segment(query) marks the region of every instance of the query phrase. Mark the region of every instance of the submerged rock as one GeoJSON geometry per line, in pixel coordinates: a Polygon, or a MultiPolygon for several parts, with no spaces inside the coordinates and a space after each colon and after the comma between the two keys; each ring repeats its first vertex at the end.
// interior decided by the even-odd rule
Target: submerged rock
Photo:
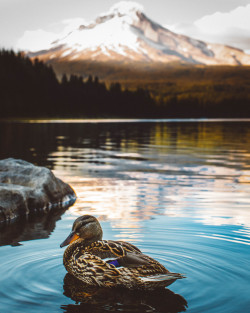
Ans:
{"type": "Polygon", "coordinates": [[[26,215],[38,211],[49,211],[53,208],[63,207],[74,203],[76,196],[72,188],[54,175],[50,170],[44,167],[36,166],[26,161],[9,158],[0,161],[0,222],[10,220],[22,215],[26,215]]]}

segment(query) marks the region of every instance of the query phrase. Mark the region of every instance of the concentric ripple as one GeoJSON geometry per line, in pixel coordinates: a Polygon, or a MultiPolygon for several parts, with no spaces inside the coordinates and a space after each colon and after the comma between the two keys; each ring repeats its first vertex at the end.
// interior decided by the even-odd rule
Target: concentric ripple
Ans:
{"type": "Polygon", "coordinates": [[[25,310],[34,310],[37,312],[44,312],[45,308],[52,309],[51,305],[57,299],[62,297],[62,283],[65,272],[62,266],[62,254],[55,250],[49,250],[37,251],[33,251],[29,249],[25,253],[26,247],[20,246],[15,248],[7,247],[0,248],[3,250],[6,249],[8,257],[3,261],[1,263],[1,285],[0,290],[1,306],[1,312],[25,312],[25,310]]]}
{"type": "MultiPolygon", "coordinates": [[[[143,252],[150,255],[162,263],[168,269],[173,272],[179,272],[186,275],[186,279],[178,280],[169,287],[172,291],[176,292],[184,297],[188,303],[188,312],[229,312],[233,313],[240,312],[248,312],[249,306],[249,290],[246,285],[246,281],[250,279],[248,254],[250,239],[246,239],[249,230],[239,227],[238,238],[237,242],[229,239],[235,235],[233,227],[226,227],[224,230],[224,238],[228,238],[226,242],[220,240],[219,236],[209,235],[215,230],[214,227],[199,225],[194,229],[190,229],[188,225],[183,225],[181,229],[173,229],[170,225],[165,228],[155,228],[147,229],[147,234],[145,234],[145,240],[138,245],[143,252]],[[235,301],[236,298],[245,300],[241,302],[237,302],[237,308],[235,301]],[[207,238],[203,237],[206,232],[207,238]]],[[[167,218],[161,217],[161,225],[165,221],[167,226],[167,218]]],[[[159,224],[159,217],[157,219],[156,225],[159,224]]]]}

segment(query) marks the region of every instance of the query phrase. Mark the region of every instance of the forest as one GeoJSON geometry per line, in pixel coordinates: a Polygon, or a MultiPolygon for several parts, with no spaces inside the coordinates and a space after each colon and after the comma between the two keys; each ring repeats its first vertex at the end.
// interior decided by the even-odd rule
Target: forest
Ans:
{"type": "Polygon", "coordinates": [[[147,91],[140,88],[134,91],[122,90],[120,83],[111,84],[108,90],[104,82],[99,82],[98,78],[90,75],[85,81],[81,76],[71,75],[68,78],[65,74],[59,82],[52,68],[37,59],[32,61],[20,53],[16,54],[12,51],[1,50],[0,55],[0,117],[90,117],[103,117],[118,116],[131,117],[150,116],[154,109],[154,102],[150,95],[147,91]]]}
{"type": "Polygon", "coordinates": [[[197,68],[164,69],[163,73],[156,73],[157,79],[148,73],[144,73],[142,80],[135,72],[134,78],[109,81],[104,80],[100,81],[98,77],[89,73],[67,75],[63,73],[59,79],[51,65],[48,65],[37,59],[30,59],[21,53],[5,50],[0,50],[0,118],[25,117],[40,118],[44,117],[63,118],[115,117],[134,118],[167,118],[177,117],[181,118],[204,117],[250,117],[250,69],[245,67],[233,68],[211,68],[205,69],[197,68]]]}

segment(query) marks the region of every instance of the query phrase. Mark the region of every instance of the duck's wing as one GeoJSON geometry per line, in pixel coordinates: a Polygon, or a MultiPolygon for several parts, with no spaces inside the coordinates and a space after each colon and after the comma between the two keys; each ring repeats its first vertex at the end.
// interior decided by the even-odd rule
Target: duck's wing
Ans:
{"type": "Polygon", "coordinates": [[[79,250],[79,255],[77,252],[72,255],[69,268],[69,272],[77,278],[83,282],[89,285],[101,286],[106,287],[110,287],[114,285],[116,281],[121,275],[120,271],[113,265],[108,263],[103,260],[98,256],[94,255],[91,253],[86,252],[81,255],[79,250]]]}
{"type": "Polygon", "coordinates": [[[119,261],[120,266],[131,268],[134,267],[132,268],[143,266],[149,267],[157,265],[162,265],[153,259],[143,254],[127,253],[126,255],[121,257],[117,258],[118,263],[119,261]]]}
{"type": "Polygon", "coordinates": [[[164,266],[157,261],[150,257],[141,253],[141,251],[135,246],[129,243],[121,241],[102,240],[102,241],[93,242],[90,246],[86,247],[84,253],[88,253],[100,257],[104,261],[109,264],[111,264],[118,268],[122,267],[131,269],[133,272],[143,276],[155,274],[166,273],[168,272],[164,266]]]}
{"type": "Polygon", "coordinates": [[[185,278],[185,276],[179,273],[172,273],[167,270],[164,266],[157,261],[143,254],[135,254],[133,253],[119,258],[111,263],[112,264],[122,266],[122,268],[119,268],[122,275],[133,277],[137,280],[136,284],[141,285],[148,286],[148,288],[154,288],[165,287],[171,284],[178,279],[185,278]]]}
{"type": "Polygon", "coordinates": [[[121,241],[103,240],[99,241],[97,241],[93,243],[89,246],[85,247],[84,252],[85,254],[85,252],[98,256],[103,259],[108,258],[117,258],[125,256],[129,253],[140,254],[141,252],[137,247],[129,243],[121,241]]]}
{"type": "Polygon", "coordinates": [[[159,262],[148,256],[143,254],[128,253],[128,254],[124,256],[117,259],[118,264],[121,266],[128,268],[132,268],[138,272],[138,275],[143,276],[151,275],[156,274],[168,273],[169,271],[161,264],[159,262]]]}
{"type": "Polygon", "coordinates": [[[120,244],[123,248],[124,248],[126,252],[133,253],[133,252],[137,253],[141,253],[140,249],[134,245],[130,243],[121,241],[114,241],[112,242],[120,244]]]}

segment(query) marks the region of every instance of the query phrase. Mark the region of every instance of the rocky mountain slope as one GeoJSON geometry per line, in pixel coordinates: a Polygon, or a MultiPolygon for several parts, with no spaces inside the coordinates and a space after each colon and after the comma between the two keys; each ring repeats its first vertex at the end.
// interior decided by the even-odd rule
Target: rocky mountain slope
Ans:
{"type": "Polygon", "coordinates": [[[121,64],[128,63],[162,63],[166,64],[175,63],[193,64],[216,65],[250,65],[250,55],[245,54],[242,50],[218,44],[211,44],[172,32],[153,21],[142,12],[140,5],[135,3],[122,1],[113,6],[108,12],[97,17],[95,21],[85,25],[81,25],[69,33],[64,38],[60,38],[52,43],[50,49],[40,51],[27,53],[31,57],[37,57],[45,61],[54,63],[87,61],[98,62],[113,62],[121,64]]]}

